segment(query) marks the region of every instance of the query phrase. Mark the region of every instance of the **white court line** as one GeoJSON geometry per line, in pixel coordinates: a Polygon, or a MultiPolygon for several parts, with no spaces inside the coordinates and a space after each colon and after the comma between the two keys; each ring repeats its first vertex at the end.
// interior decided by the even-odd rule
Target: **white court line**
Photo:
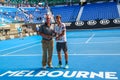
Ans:
{"type": "Polygon", "coordinates": [[[92,36],[87,39],[85,43],[86,45],[95,35],[96,34],[92,34],[92,36]]]}
{"type": "MultiPolygon", "coordinates": [[[[38,45],[42,45],[40,44],[37,44],[24,48],[16,50],[15,51],[4,54],[3,55],[3,56],[7,55],[20,51],[33,47],[38,45]]],[[[85,44],[83,43],[67,43],[70,44],[85,44]]],[[[91,43],[95,43],[95,42],[89,42],[91,43]]],[[[96,42],[96,44],[97,43],[99,42],[96,42]]],[[[105,43],[107,42],[102,42],[105,43]]],[[[75,53],[74,55],[76,55],[75,53]]],[[[84,55],[86,55],[85,53],[84,55]]],[[[95,53],[94,55],[96,55],[95,53]]],[[[99,53],[98,55],[100,55],[99,53]]],[[[108,54],[107,53],[107,55],[108,55],[108,54]]],[[[111,55],[111,54],[110,53],[110,55],[111,55]]]]}
{"type": "Polygon", "coordinates": [[[11,57],[14,56],[28,56],[26,57],[33,56],[43,56],[40,54],[25,54],[27,55],[19,54],[18,55],[16,54],[12,55],[0,55],[0,57],[11,56],[11,57]]]}
{"type": "Polygon", "coordinates": [[[75,35],[72,33],[68,35],[67,33],[67,37],[75,35]]]}
{"type": "MultiPolygon", "coordinates": [[[[120,56],[120,54],[67,54],[70,56],[120,56]]],[[[27,56],[25,57],[34,56],[42,56],[42,54],[29,54],[27,55],[20,54],[16,55],[0,55],[0,57],[4,57],[7,56],[5,57],[9,56],[13,57],[14,56],[27,56]]],[[[57,54],[53,54],[53,56],[57,56],[57,54]]],[[[63,55],[65,54],[60,54],[63,55]]]]}
{"type": "Polygon", "coordinates": [[[120,41],[104,41],[102,42],[88,42],[91,43],[120,43],[120,41]]]}
{"type": "MultiPolygon", "coordinates": [[[[102,44],[107,43],[120,43],[120,41],[104,41],[102,42],[89,42],[89,44],[92,43],[92,44],[97,43],[101,43],[99,44],[104,43],[102,44]]],[[[71,45],[74,44],[72,45],[82,44],[86,44],[84,42],[81,42],[77,43],[67,43],[71,45]]]]}
{"type": "Polygon", "coordinates": [[[20,51],[30,48],[36,46],[40,45],[41,44],[37,44],[24,48],[16,50],[15,51],[4,54],[3,55],[3,56],[7,55],[20,51]]]}
{"type": "Polygon", "coordinates": [[[41,40],[37,40],[39,41],[36,41],[24,44],[12,47],[1,50],[0,51],[0,52],[3,51],[15,48],[23,46],[29,44],[39,42],[41,40]]]}

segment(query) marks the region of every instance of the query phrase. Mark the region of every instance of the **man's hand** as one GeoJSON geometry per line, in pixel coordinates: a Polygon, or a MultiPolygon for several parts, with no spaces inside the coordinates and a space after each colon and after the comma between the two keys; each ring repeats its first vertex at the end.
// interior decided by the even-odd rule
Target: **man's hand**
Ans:
{"type": "Polygon", "coordinates": [[[56,40],[60,40],[60,37],[56,37],[56,40]]]}
{"type": "Polygon", "coordinates": [[[49,35],[45,35],[45,38],[50,39],[53,37],[49,35]]]}

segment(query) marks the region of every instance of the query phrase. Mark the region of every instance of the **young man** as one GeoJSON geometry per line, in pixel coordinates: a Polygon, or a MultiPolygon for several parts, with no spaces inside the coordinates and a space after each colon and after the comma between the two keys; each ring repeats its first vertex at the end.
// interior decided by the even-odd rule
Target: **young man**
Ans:
{"type": "Polygon", "coordinates": [[[58,68],[62,67],[62,63],[61,58],[62,60],[61,52],[61,48],[64,52],[65,58],[65,69],[69,68],[68,63],[68,56],[67,45],[66,32],[66,28],[65,24],[61,22],[61,17],[62,16],[58,15],[56,17],[57,26],[55,27],[56,39],[56,43],[57,41],[56,45],[58,56],[59,63],[57,67],[58,68]]]}
{"type": "Polygon", "coordinates": [[[47,63],[49,68],[50,68],[54,67],[52,65],[52,60],[53,46],[53,40],[52,36],[54,28],[53,27],[50,22],[51,20],[51,19],[50,15],[47,14],[46,16],[46,20],[45,24],[40,27],[39,32],[39,33],[42,37],[42,47],[43,51],[42,60],[42,68],[45,69],[46,69],[46,65],[47,63]]]}

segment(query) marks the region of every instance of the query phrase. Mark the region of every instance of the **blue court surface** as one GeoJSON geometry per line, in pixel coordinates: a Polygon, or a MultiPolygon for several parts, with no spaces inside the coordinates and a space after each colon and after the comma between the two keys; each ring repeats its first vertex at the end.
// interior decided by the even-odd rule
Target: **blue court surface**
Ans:
{"type": "MultiPolygon", "coordinates": [[[[46,70],[42,70],[41,67],[42,54],[41,41],[41,36],[32,36],[26,37],[22,40],[18,38],[10,40],[8,40],[0,41],[0,80],[67,80],[65,79],[72,80],[120,80],[120,30],[119,28],[115,29],[111,28],[113,29],[109,29],[99,30],[100,29],[92,30],[71,30],[67,31],[67,41],[69,57],[69,69],[65,69],[63,68],[57,69],[55,68],[51,69],[47,68],[46,70]]],[[[58,62],[57,54],[55,46],[54,46],[53,59],[53,66],[57,66],[58,62]]],[[[65,63],[64,57],[64,54],[62,51],[62,57],[63,67],[65,63]]],[[[55,41],[54,44],[55,45],[55,41]]]]}

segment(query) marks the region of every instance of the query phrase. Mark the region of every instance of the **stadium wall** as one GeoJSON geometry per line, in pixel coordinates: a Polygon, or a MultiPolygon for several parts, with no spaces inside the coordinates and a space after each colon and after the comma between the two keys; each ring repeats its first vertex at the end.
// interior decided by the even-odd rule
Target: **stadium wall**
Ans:
{"type": "MultiPolygon", "coordinates": [[[[120,27],[120,18],[116,18],[118,19],[109,19],[97,20],[83,21],[69,22],[65,23],[67,29],[90,29],[103,28],[117,27],[120,27]]],[[[32,26],[33,30],[35,30],[37,24],[38,26],[39,24],[39,28],[41,24],[28,23],[30,24],[26,24],[24,25],[32,26]]]]}
{"type": "Polygon", "coordinates": [[[84,21],[80,21],[68,23],[65,23],[68,30],[69,29],[90,29],[103,28],[116,27],[120,27],[120,18],[116,18],[118,19],[110,19],[96,20],[84,21]]]}
{"type": "MultiPolygon", "coordinates": [[[[107,20],[109,19],[97,20],[84,21],[70,22],[64,24],[66,24],[66,28],[69,29],[93,29],[102,28],[100,29],[105,28],[107,28],[114,27],[112,28],[116,27],[120,27],[120,18],[116,18],[118,19],[111,19],[107,20]]],[[[16,23],[12,24],[8,24],[10,25],[3,28],[7,30],[6,34],[7,32],[7,35],[4,35],[0,34],[1,36],[0,35],[0,40],[4,40],[9,39],[17,38],[18,36],[16,28],[19,26],[22,26],[24,28],[23,31],[24,29],[23,34],[25,36],[30,36],[35,34],[36,32],[36,26],[39,26],[40,28],[41,24],[30,23],[24,24],[26,23],[16,23]]],[[[2,30],[2,26],[1,29],[0,30],[2,30]]]]}

